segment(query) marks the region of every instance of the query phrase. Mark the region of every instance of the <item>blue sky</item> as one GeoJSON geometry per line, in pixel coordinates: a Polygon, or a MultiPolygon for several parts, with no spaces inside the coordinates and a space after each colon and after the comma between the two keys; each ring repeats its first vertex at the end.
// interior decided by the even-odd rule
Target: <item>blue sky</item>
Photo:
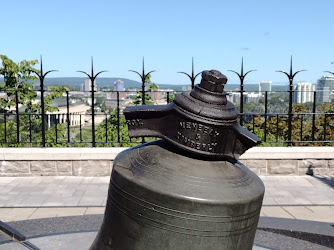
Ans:
{"type": "Polygon", "coordinates": [[[59,73],[54,73],[49,77],[82,76],[77,70],[90,70],[90,56],[94,56],[95,70],[108,70],[103,77],[124,77],[139,81],[139,76],[127,71],[131,69],[141,71],[142,56],[145,56],[145,69],[158,71],[152,74],[152,80],[158,84],[188,84],[190,80],[184,75],[175,73],[179,71],[191,72],[191,58],[194,57],[195,68],[196,72],[208,69],[216,69],[227,75],[230,83],[238,83],[238,78],[229,69],[240,71],[241,56],[244,56],[244,70],[257,69],[246,77],[246,84],[256,84],[261,80],[271,80],[275,82],[287,82],[286,76],[274,71],[279,70],[289,71],[290,58],[293,54],[294,70],[305,69],[309,71],[298,74],[295,81],[308,81],[315,82],[327,70],[334,71],[334,41],[333,18],[334,0],[310,1],[290,0],[216,1],[212,0],[202,1],[175,0],[107,1],[72,1],[68,0],[46,1],[21,1],[13,0],[1,2],[1,13],[0,54],[4,54],[15,61],[37,59],[42,53],[44,69],[58,69],[59,73]]]}

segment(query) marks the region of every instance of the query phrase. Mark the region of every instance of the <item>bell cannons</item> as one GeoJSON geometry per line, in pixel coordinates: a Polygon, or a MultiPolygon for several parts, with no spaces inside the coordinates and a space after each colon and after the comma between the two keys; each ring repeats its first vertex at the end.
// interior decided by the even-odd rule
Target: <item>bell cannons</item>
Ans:
{"type": "Polygon", "coordinates": [[[260,143],[260,139],[237,123],[238,113],[232,103],[227,101],[224,87],[228,79],[217,70],[202,71],[202,81],[190,92],[184,92],[176,96],[172,104],[164,105],[128,106],[124,111],[128,126],[130,137],[149,136],[163,139],[131,148],[120,153],[115,159],[109,187],[107,204],[102,225],[90,249],[140,249],[144,250],[171,249],[252,249],[264,193],[264,186],[259,177],[238,161],[239,156],[248,149],[260,143]]]}

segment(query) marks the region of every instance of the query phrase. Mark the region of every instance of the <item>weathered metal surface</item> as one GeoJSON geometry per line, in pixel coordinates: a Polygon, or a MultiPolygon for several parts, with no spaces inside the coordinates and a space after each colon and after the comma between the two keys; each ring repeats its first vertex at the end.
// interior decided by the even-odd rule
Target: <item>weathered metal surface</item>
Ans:
{"type": "Polygon", "coordinates": [[[185,155],[185,152],[170,145],[166,141],[161,140],[129,149],[121,153],[116,157],[111,178],[106,209],[103,223],[91,249],[185,249],[243,249],[252,249],[255,234],[260,212],[264,190],[263,182],[251,171],[239,162],[235,161],[207,160],[185,155]]]}
{"type": "Polygon", "coordinates": [[[218,71],[203,71],[201,84],[196,86],[191,92],[185,92],[177,96],[173,103],[165,106],[149,106],[129,107],[124,112],[128,123],[130,136],[158,136],[164,139],[131,148],[121,153],[115,158],[108,194],[108,198],[103,223],[95,240],[90,249],[182,249],[186,250],[209,249],[252,249],[264,193],[264,185],[258,176],[236,160],[245,150],[261,141],[254,135],[241,127],[237,122],[238,113],[232,104],[226,100],[226,95],[223,91],[227,78],[218,71]]]}
{"type": "Polygon", "coordinates": [[[223,75],[218,71],[213,70],[209,71],[203,71],[201,83],[194,88],[191,92],[185,92],[176,96],[174,102],[168,105],[158,105],[132,106],[128,107],[123,111],[127,121],[130,137],[149,136],[161,137],[176,146],[188,151],[202,155],[218,157],[228,157],[236,159],[249,148],[258,144],[260,139],[237,123],[238,113],[233,104],[226,99],[226,92],[224,92],[224,87],[227,81],[227,77],[223,75]]]}

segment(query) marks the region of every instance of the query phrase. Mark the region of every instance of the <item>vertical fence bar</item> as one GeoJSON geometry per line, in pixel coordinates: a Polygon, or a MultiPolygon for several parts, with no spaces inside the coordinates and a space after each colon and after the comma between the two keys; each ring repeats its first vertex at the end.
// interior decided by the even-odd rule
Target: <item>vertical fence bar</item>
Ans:
{"type": "Polygon", "coordinates": [[[315,131],[315,120],[316,104],[316,91],[314,91],[313,101],[312,114],[313,112],[312,119],[312,141],[314,141],[315,131]]]}
{"type": "Polygon", "coordinates": [[[106,119],[104,120],[106,120],[105,125],[106,123],[105,131],[105,135],[106,133],[105,137],[105,141],[107,144],[108,140],[108,118],[106,113],[105,115],[106,119]]]}
{"type": "Polygon", "coordinates": [[[119,144],[120,142],[120,108],[119,95],[119,91],[117,91],[117,140],[119,144]]]}
{"type": "Polygon", "coordinates": [[[42,145],[44,148],[46,144],[45,139],[45,111],[44,94],[44,80],[42,77],[40,80],[41,102],[41,112],[42,128],[42,145]]]}
{"type": "Polygon", "coordinates": [[[265,93],[265,113],[264,117],[265,115],[264,119],[265,117],[264,130],[264,140],[266,143],[267,137],[267,112],[268,100],[267,96],[268,92],[266,90],[265,93]]]}
{"type": "Polygon", "coordinates": [[[303,141],[303,124],[304,114],[302,114],[300,119],[301,119],[300,123],[301,122],[300,124],[301,128],[300,137],[300,141],[303,141]]]}
{"type": "Polygon", "coordinates": [[[82,142],[82,114],[80,114],[80,130],[79,128],[80,132],[80,142],[82,142]]]}
{"type": "Polygon", "coordinates": [[[327,127],[326,122],[327,124],[327,114],[325,114],[324,119],[324,141],[326,141],[326,132],[327,128],[325,127],[327,127]]]}
{"type": "Polygon", "coordinates": [[[288,117],[288,145],[291,146],[292,144],[291,140],[292,136],[292,111],[293,91],[293,80],[294,79],[290,78],[289,91],[289,100],[288,117]]]}
{"type": "Polygon", "coordinates": [[[255,132],[255,116],[253,113],[252,126],[252,130],[254,134],[255,132]]]}
{"type": "Polygon", "coordinates": [[[16,90],[15,95],[15,99],[16,115],[16,139],[18,144],[20,141],[20,137],[19,139],[20,135],[19,129],[20,125],[19,114],[18,102],[19,104],[18,95],[18,90],[16,90]]]}
{"type": "Polygon", "coordinates": [[[55,132],[56,140],[56,144],[58,144],[58,130],[57,126],[58,128],[58,123],[59,115],[56,115],[55,124],[55,132]]]}
{"type": "Polygon", "coordinates": [[[170,100],[170,94],[168,90],[167,95],[167,104],[169,104],[170,100]]]}
{"type": "Polygon", "coordinates": [[[244,95],[243,91],[244,93],[243,86],[243,80],[241,80],[240,88],[241,86],[240,95],[240,125],[243,126],[243,119],[244,121],[243,116],[244,111],[243,108],[244,106],[243,93],[244,95]]]}
{"type": "Polygon", "coordinates": [[[278,142],[279,131],[278,126],[279,128],[279,116],[277,113],[276,118],[276,142],[278,142]]]}
{"type": "Polygon", "coordinates": [[[70,143],[70,120],[69,105],[69,91],[66,91],[66,96],[67,112],[67,119],[66,117],[67,121],[67,142],[70,143]]]}
{"type": "Polygon", "coordinates": [[[92,115],[92,146],[95,147],[96,147],[95,136],[95,118],[94,101],[94,96],[95,92],[94,79],[91,79],[91,99],[92,105],[91,103],[92,115]]]}
{"type": "Polygon", "coordinates": [[[31,115],[29,112],[29,142],[32,143],[32,126],[31,115]]]}
{"type": "Polygon", "coordinates": [[[6,118],[6,113],[4,113],[4,138],[5,136],[4,140],[6,144],[7,142],[7,118],[6,120],[7,116],[6,118]]]}

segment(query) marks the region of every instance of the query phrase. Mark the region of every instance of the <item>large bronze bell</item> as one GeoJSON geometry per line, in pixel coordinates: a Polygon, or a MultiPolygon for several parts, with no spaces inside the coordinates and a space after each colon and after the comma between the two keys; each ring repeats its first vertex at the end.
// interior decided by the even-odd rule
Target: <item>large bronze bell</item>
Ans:
{"type": "Polygon", "coordinates": [[[176,97],[172,104],[160,106],[148,106],[127,107],[124,111],[128,124],[130,137],[147,136],[156,136],[164,139],[131,148],[119,154],[115,159],[109,188],[108,197],[103,223],[95,240],[90,249],[140,249],[144,250],[171,249],[252,249],[264,193],[264,186],[260,178],[237,160],[244,151],[260,142],[259,138],[242,127],[237,123],[238,114],[232,103],[228,102],[224,90],[227,78],[218,71],[203,71],[201,83],[190,92],[184,92],[176,97]]]}

